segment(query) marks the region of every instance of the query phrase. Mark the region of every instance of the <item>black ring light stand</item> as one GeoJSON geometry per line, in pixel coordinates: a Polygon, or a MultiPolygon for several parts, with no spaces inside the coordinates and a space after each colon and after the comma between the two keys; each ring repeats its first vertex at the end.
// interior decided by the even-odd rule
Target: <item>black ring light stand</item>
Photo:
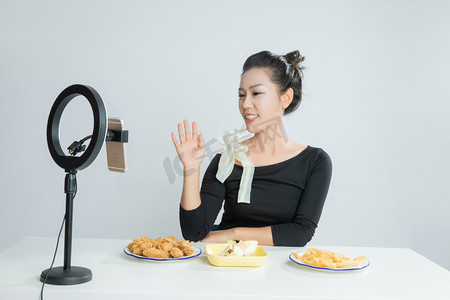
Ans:
{"type": "Polygon", "coordinates": [[[64,266],[44,270],[41,274],[40,280],[49,284],[62,285],[70,285],[88,282],[92,279],[92,271],[86,268],[71,265],[72,231],[73,201],[76,190],[76,175],[77,171],[88,167],[95,159],[99,153],[106,138],[107,126],[107,116],[104,104],[99,94],[91,87],[83,85],[73,85],[68,87],[58,96],[53,105],[49,117],[47,127],[47,141],[50,153],[57,165],[64,169],[66,173],[65,180],[66,205],[65,224],[64,253],[64,266]],[[61,148],[59,138],[59,125],[62,114],[68,103],[74,98],[81,95],[85,97],[89,102],[93,112],[94,122],[94,126],[90,144],[82,155],[78,157],[74,156],[66,156],[61,148]]]}

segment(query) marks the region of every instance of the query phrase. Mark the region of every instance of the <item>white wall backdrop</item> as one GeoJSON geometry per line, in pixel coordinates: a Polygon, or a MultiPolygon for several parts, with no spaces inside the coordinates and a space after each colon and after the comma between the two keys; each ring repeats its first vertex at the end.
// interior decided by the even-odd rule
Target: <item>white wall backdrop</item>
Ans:
{"type": "MultiPolygon", "coordinates": [[[[449,69],[450,65],[450,3],[446,1],[198,1],[120,1],[0,0],[0,114],[2,126],[0,154],[0,251],[26,236],[56,237],[64,213],[65,197],[63,190],[64,172],[52,160],[47,148],[45,132],[49,111],[58,94],[69,85],[79,83],[90,85],[98,91],[106,104],[109,115],[122,117],[131,136],[127,149],[129,170],[125,175],[107,172],[105,148],[91,166],[78,173],[78,189],[74,209],[74,237],[132,239],[144,235],[150,236],[181,235],[178,220],[178,206],[182,183],[178,169],[164,167],[164,161],[172,163],[176,155],[170,136],[181,119],[195,120],[211,147],[210,156],[221,147],[214,140],[223,130],[241,127],[242,121],[237,110],[237,92],[242,64],[249,55],[265,49],[281,54],[298,48],[305,57],[304,100],[298,111],[285,119],[289,137],[301,143],[324,148],[332,157],[334,168],[332,183],[322,218],[312,243],[318,245],[409,247],[448,269],[450,265],[450,222],[447,216],[450,210],[450,117],[449,69]]],[[[93,122],[88,103],[79,96],[66,108],[61,125],[61,139],[66,145],[89,134],[93,122]]],[[[203,165],[204,170],[211,159],[207,156],[203,165]]]]}

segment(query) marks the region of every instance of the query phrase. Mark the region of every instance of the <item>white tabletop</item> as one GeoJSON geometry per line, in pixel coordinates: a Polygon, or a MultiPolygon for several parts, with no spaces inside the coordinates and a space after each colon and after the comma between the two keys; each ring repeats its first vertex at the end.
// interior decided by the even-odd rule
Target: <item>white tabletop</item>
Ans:
{"type": "MultiPolygon", "coordinates": [[[[371,263],[369,267],[361,271],[343,272],[329,272],[311,270],[296,264],[289,260],[290,251],[299,251],[303,248],[283,247],[263,247],[269,255],[266,263],[260,267],[215,267],[209,264],[202,242],[194,245],[203,251],[199,257],[181,261],[169,262],[144,261],[125,255],[122,249],[132,240],[90,239],[73,239],[72,266],[88,267],[93,273],[92,281],[83,284],[68,286],[45,285],[44,299],[92,299],[101,300],[130,299],[134,300],[149,299],[228,299],[232,296],[239,299],[280,299],[284,298],[307,299],[450,299],[450,272],[410,249],[399,248],[345,247],[307,246],[325,249],[355,257],[361,255],[367,256],[371,263]]],[[[56,240],[49,238],[34,238],[28,237],[0,253],[0,300],[29,299],[39,299],[41,284],[39,278],[42,271],[50,266],[56,240]]],[[[61,241],[55,266],[61,266],[63,262],[63,241],[61,241]]]]}

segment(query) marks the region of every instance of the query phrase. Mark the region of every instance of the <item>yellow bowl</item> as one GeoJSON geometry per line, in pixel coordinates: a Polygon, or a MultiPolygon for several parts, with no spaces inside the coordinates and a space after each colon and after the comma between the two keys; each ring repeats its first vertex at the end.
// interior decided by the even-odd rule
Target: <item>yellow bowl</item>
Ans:
{"type": "Polygon", "coordinates": [[[210,263],[215,266],[225,267],[258,267],[264,264],[267,259],[267,254],[262,247],[258,246],[255,251],[251,256],[244,256],[240,257],[234,256],[219,256],[224,250],[227,246],[227,244],[210,244],[205,246],[207,257],[210,263]]]}

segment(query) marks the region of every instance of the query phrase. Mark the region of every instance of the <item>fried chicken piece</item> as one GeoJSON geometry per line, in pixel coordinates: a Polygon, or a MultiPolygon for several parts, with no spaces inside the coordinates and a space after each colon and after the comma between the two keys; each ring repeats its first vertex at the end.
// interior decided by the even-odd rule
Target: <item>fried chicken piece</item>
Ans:
{"type": "Polygon", "coordinates": [[[170,252],[170,256],[174,258],[179,258],[184,256],[184,254],[182,250],[178,248],[175,247],[174,246],[170,252]]]}
{"type": "Polygon", "coordinates": [[[188,240],[180,240],[179,243],[179,245],[183,246],[187,246],[188,247],[193,245],[191,244],[195,243],[188,240]]]}
{"type": "Polygon", "coordinates": [[[141,237],[136,239],[126,247],[132,252],[132,253],[138,255],[142,255],[142,252],[146,249],[150,248],[153,245],[148,237],[141,237]]]}
{"type": "Polygon", "coordinates": [[[135,244],[148,243],[150,242],[150,239],[148,237],[144,236],[133,240],[134,245],[135,244]]]}
{"type": "Polygon", "coordinates": [[[138,255],[142,255],[142,250],[139,245],[135,244],[132,244],[130,248],[129,249],[132,253],[138,255]]]}
{"type": "Polygon", "coordinates": [[[149,248],[145,250],[144,249],[143,254],[144,256],[152,258],[168,258],[170,257],[169,252],[168,252],[154,248],[149,248]]]}
{"type": "Polygon", "coordinates": [[[192,243],[194,242],[190,242],[185,240],[181,240],[178,246],[176,247],[183,251],[184,255],[189,256],[194,254],[195,250],[192,246],[192,243]]]}
{"type": "Polygon", "coordinates": [[[168,240],[164,239],[158,246],[157,249],[158,249],[162,250],[166,252],[170,252],[172,250],[173,246],[170,240],[168,240]]]}
{"type": "Polygon", "coordinates": [[[159,244],[159,242],[158,241],[154,239],[150,239],[151,245],[152,243],[152,248],[157,248],[159,244]]]}
{"type": "Polygon", "coordinates": [[[182,250],[184,254],[184,255],[189,256],[194,254],[195,250],[194,248],[190,247],[191,248],[186,247],[182,250]]]}
{"type": "Polygon", "coordinates": [[[172,244],[173,244],[175,245],[179,243],[179,242],[177,238],[173,236],[170,236],[166,238],[172,242],[172,244]]]}
{"type": "Polygon", "coordinates": [[[154,240],[154,243],[156,243],[155,246],[156,247],[160,245],[163,239],[161,238],[163,237],[160,237],[154,240]]]}

